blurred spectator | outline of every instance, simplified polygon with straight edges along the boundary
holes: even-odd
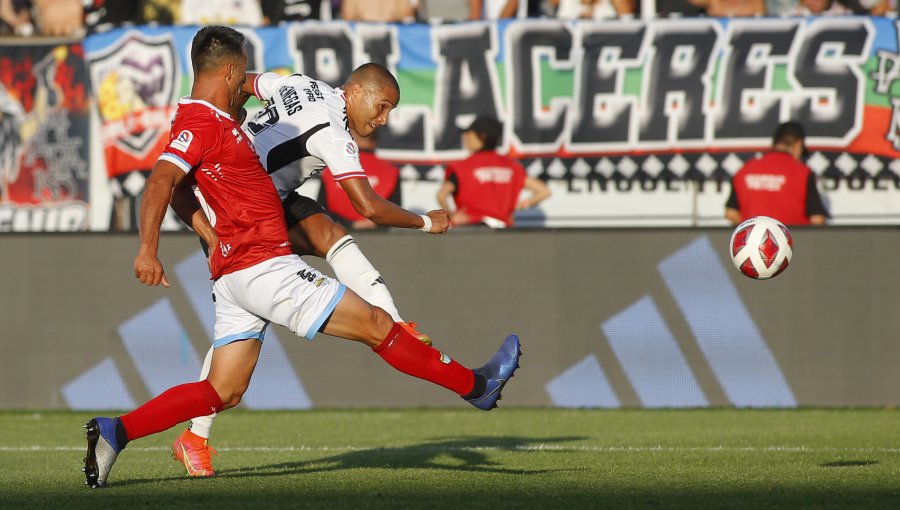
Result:
[[[84,6],[81,0],[32,0],[32,13],[37,30],[42,35],[56,37],[84,36]]]
[[[89,0],[84,0],[84,24],[88,33],[100,33],[117,27],[141,23],[141,10],[139,1]]]
[[[267,24],[272,25],[276,25],[282,22],[301,21],[309,19],[322,19],[323,15],[323,5],[327,3],[325,7],[330,13],[330,0],[261,0],[262,12]]]
[[[142,0],[142,21],[148,23],[156,23],[160,25],[173,25],[178,23],[181,17],[181,0]]]
[[[181,0],[181,15],[180,24],[187,25],[205,25],[216,24],[229,25],[260,26],[263,22],[262,12],[259,0]]]
[[[402,196],[399,175],[399,169],[390,163],[376,156],[375,151],[377,143],[377,131],[368,137],[354,137],[360,150],[360,163],[365,172],[372,187],[378,195],[401,206]],[[322,182],[319,193],[318,200],[328,211],[334,220],[346,227],[351,227],[357,229],[369,229],[379,227],[374,222],[359,214],[351,203],[346,191],[342,187],[334,178],[330,171],[326,168],[321,175]]]
[[[761,157],[749,161],[733,176],[731,193],[726,203],[725,216],[734,226],[749,218],[762,215],[772,217],[787,225],[821,225],[825,223],[827,214],[816,186],[815,176],[803,162],[803,158],[806,153],[804,128],[798,122],[787,122],[778,126],[775,132],[771,150]]]
[[[800,1],[798,0],[766,0],[766,12],[768,16],[776,17],[791,16],[799,5]]]
[[[524,17],[527,6],[527,1],[513,0],[483,0],[483,19],[500,19]]]
[[[341,18],[350,21],[379,22],[399,22],[412,21],[415,17],[415,7],[412,0],[381,0],[377,1],[367,0],[341,0]]]
[[[695,5],[704,9],[707,16],[716,17],[738,17],[761,16],[766,14],[766,7],[765,0],[689,0]]]
[[[699,7],[693,4],[688,0],[657,0],[656,5],[656,14],[660,17],[672,17],[695,16],[702,14],[703,10]]]
[[[477,20],[482,18],[482,0],[419,0],[418,4],[417,17],[418,20],[425,23],[432,22],[455,22],[469,20]]]
[[[32,23],[30,12],[31,5],[29,0],[0,0],[0,35],[16,35],[26,37],[31,36],[34,31],[34,27]]]
[[[550,0],[550,3],[556,7],[556,17],[563,19],[598,19],[613,18],[626,15],[631,16],[635,13],[636,0]]]
[[[846,0],[842,1],[853,14],[879,16],[896,16],[897,6],[896,0]]]
[[[794,9],[791,14],[798,16],[823,15],[841,15],[850,14],[850,10],[834,0],[800,0],[798,5]]]
[[[462,132],[463,144],[472,154],[465,160],[449,165],[446,171],[445,180],[436,197],[442,208],[453,212],[448,197],[453,196],[456,209],[450,216],[452,225],[467,225],[483,223],[494,228],[513,226],[513,211],[533,207],[550,196],[550,191],[544,182],[527,175],[523,167],[516,161],[497,153],[496,148],[501,144],[503,125],[492,116],[480,115]],[[519,200],[523,188],[531,192],[529,197]]]

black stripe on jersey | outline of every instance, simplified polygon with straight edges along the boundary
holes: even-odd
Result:
[[[309,138],[314,134],[330,125],[326,122],[312,127],[301,135],[277,145],[269,151],[266,160],[266,170],[270,174],[294,162],[311,155],[308,151],[306,145]]]

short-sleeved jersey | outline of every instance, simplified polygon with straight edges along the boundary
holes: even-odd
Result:
[[[815,186],[814,176],[808,167],[788,153],[777,151],[772,151],[759,158],[748,161],[732,178],[732,195],[726,205],[739,210],[743,219],[761,215],[773,217],[787,225],[809,225],[809,216],[813,214],[826,214]]]
[[[380,196],[399,205],[401,203],[400,194],[399,169],[392,164],[379,158],[371,151],[362,150],[360,154],[361,162],[366,171],[367,177],[374,191]],[[321,175],[322,183],[320,196],[327,210],[340,219],[349,222],[359,221],[366,218],[355,210],[347,194],[328,168]]]
[[[262,163],[271,177],[282,200],[309,178],[318,175],[326,165],[336,179],[362,178],[366,175],[360,164],[358,148],[349,131],[347,123],[346,103],[342,90],[333,88],[323,82],[298,74],[283,77],[274,73],[264,73],[255,77],[254,86],[256,96],[268,103],[247,125],[247,129],[254,137],[253,141]]]
[[[512,225],[514,211],[519,195],[523,188],[526,176],[524,168],[515,160],[498,154],[494,151],[485,150],[477,152],[461,162],[450,165],[446,171],[445,180],[455,183],[454,201],[458,210],[468,215],[474,224],[481,222],[487,217],[502,221],[508,226]]]
[[[270,258],[291,254],[281,203],[274,187],[261,164],[247,136],[230,116],[206,102],[181,98],[172,126],[169,142],[159,159],[173,163],[195,179],[200,202],[219,239],[220,249],[212,253],[211,266],[213,278],[249,267]]]

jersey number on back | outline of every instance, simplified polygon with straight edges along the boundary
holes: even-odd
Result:
[[[247,123],[247,129],[255,136],[266,129],[276,124],[279,120],[279,115],[274,103],[270,103],[266,108],[257,113],[253,120]]]

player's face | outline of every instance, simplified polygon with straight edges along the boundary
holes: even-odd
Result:
[[[355,90],[354,97],[348,103],[348,116],[351,129],[361,136],[368,137],[377,129],[387,123],[389,114],[396,106],[399,100],[399,93],[391,87],[367,88],[360,87]]]

